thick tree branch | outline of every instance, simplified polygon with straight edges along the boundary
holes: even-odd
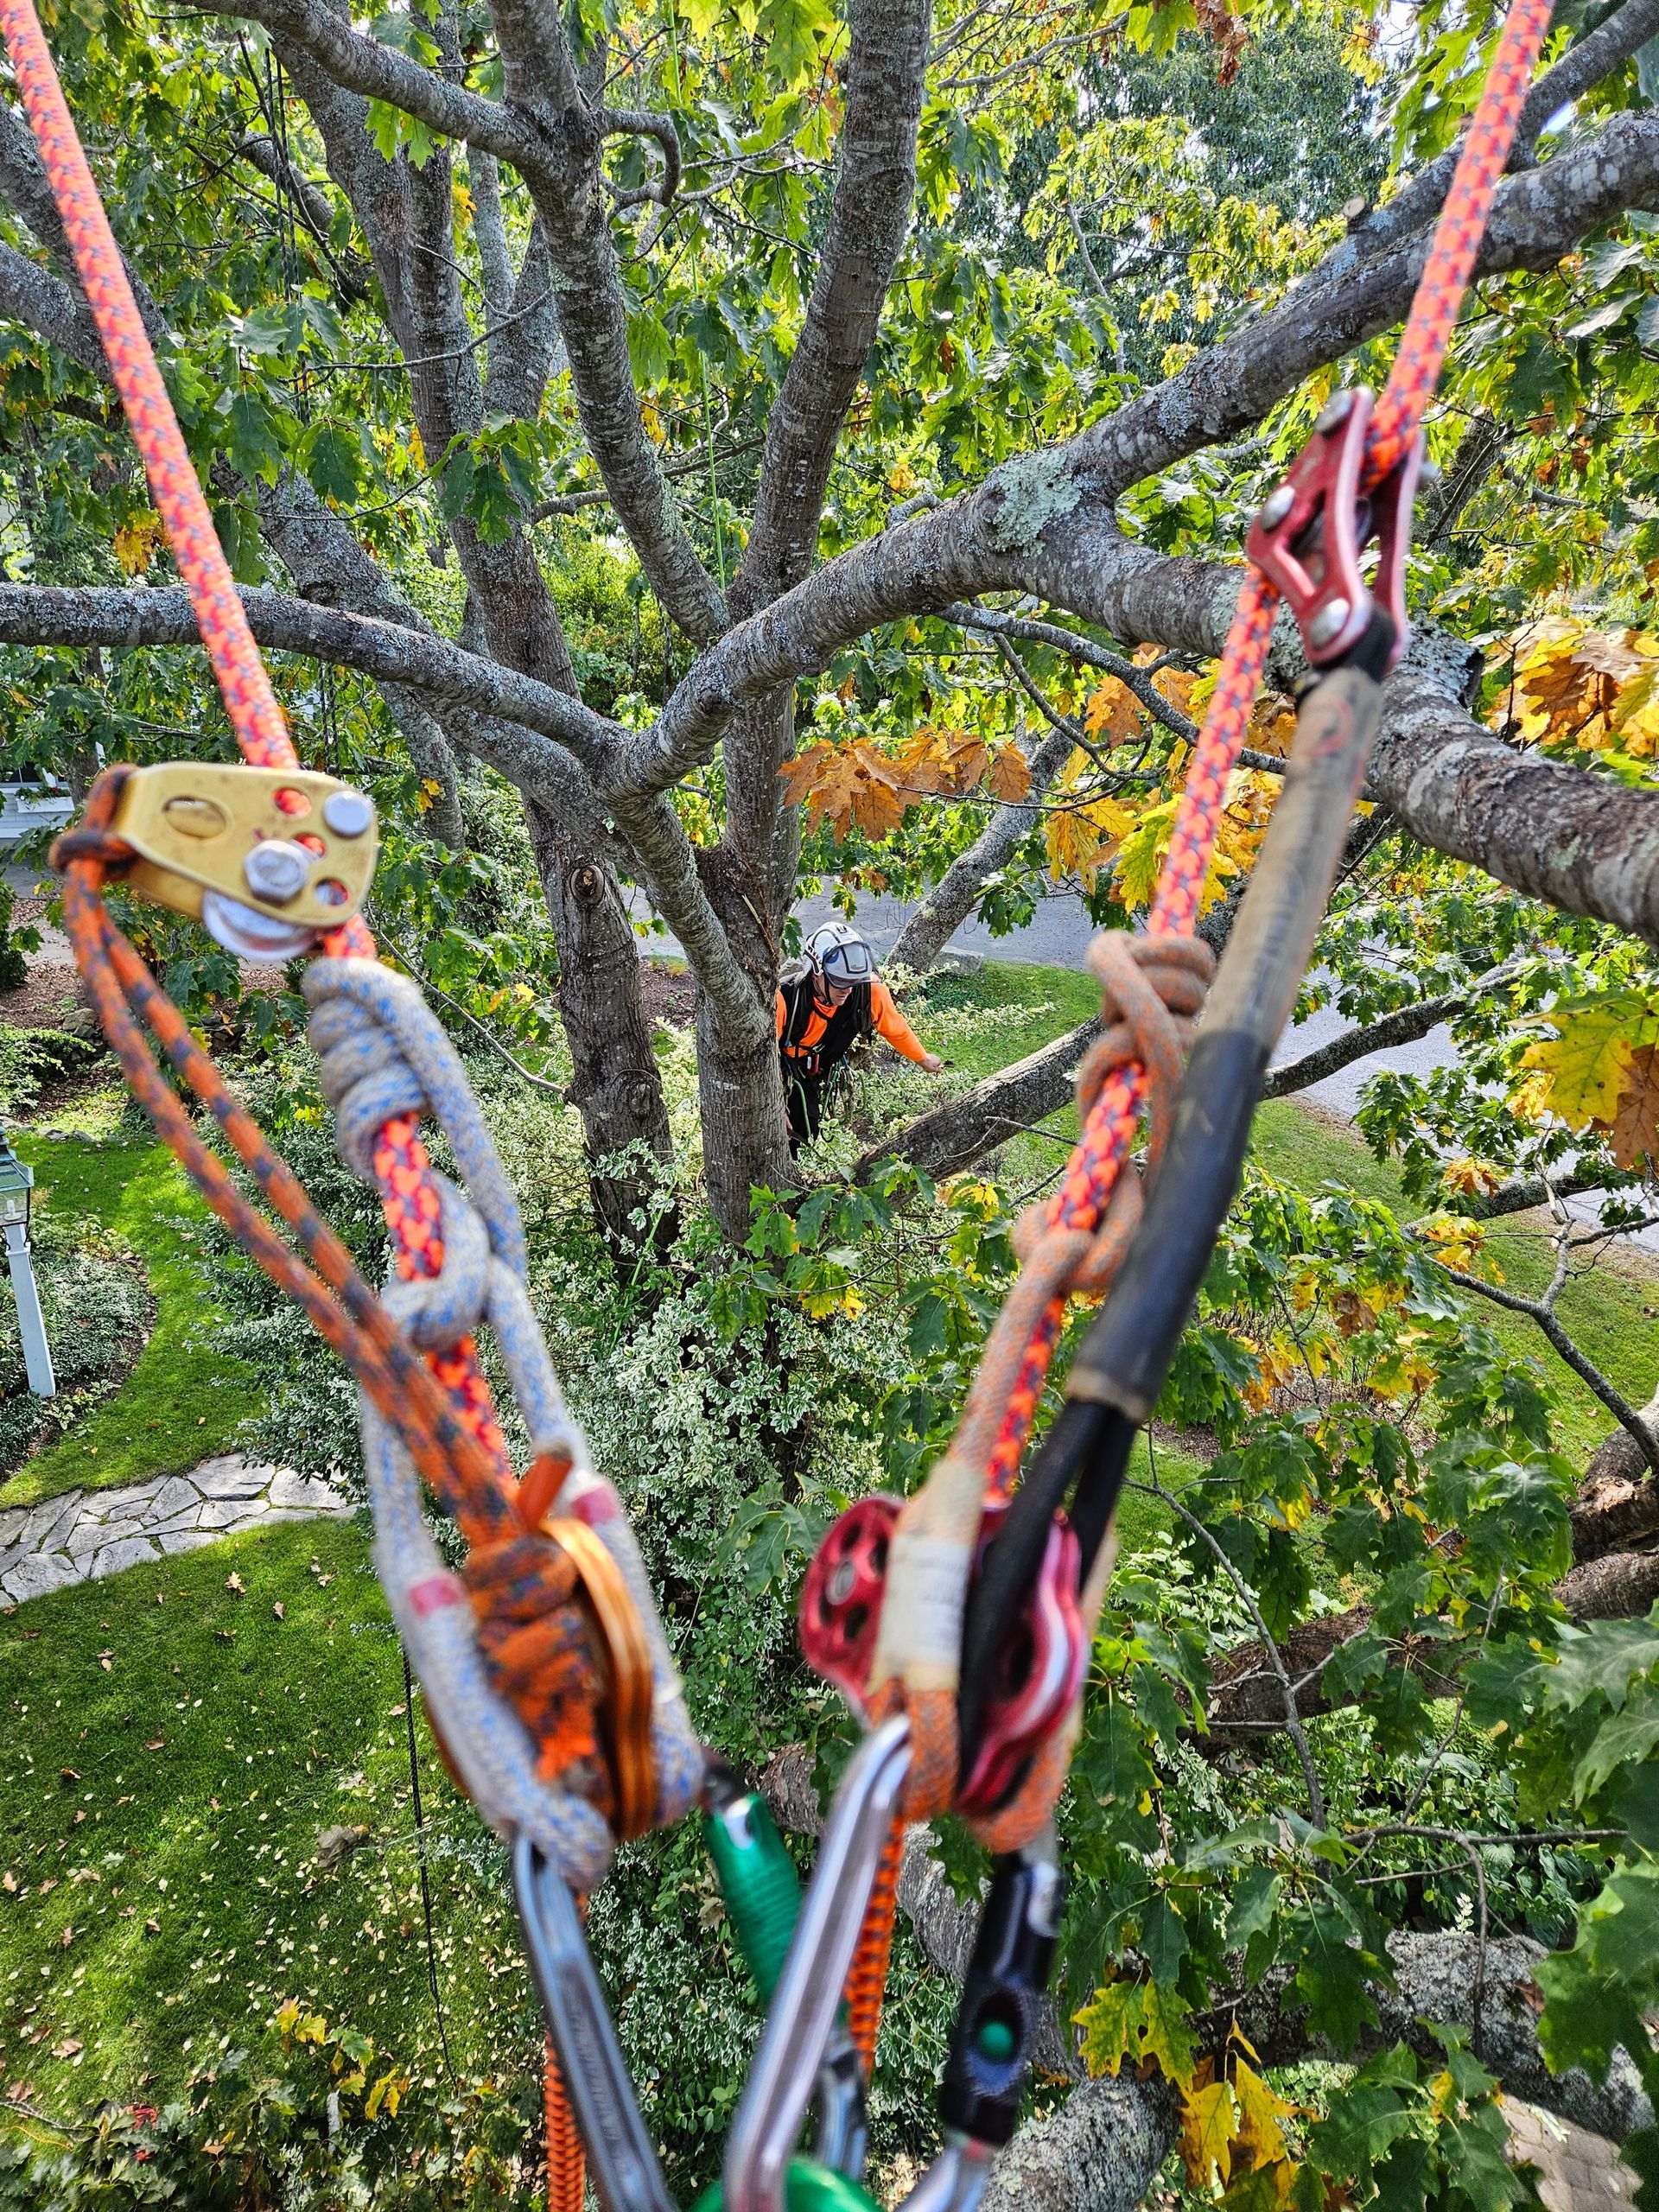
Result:
[[[533,224],[521,268],[502,314],[492,315],[483,403],[485,412],[508,415],[534,423],[547,383],[563,359],[559,318],[544,232],[538,218]]]
[[[77,307],[82,301],[73,256],[52,192],[29,124],[7,100],[0,100],[0,195],[54,259],[71,283]],[[167,321],[148,287],[123,251],[122,260],[141,318],[152,343],[159,345],[166,337]]]
[[[1072,469],[1098,493],[1113,498],[1205,445],[1222,442],[1254,424],[1313,369],[1340,356],[1401,320],[1427,258],[1428,239],[1420,234],[1350,269],[1333,270],[1295,286],[1278,307],[1194,359],[1185,369],[1079,435],[1067,450]],[[1628,208],[1659,206],[1659,117],[1625,114],[1615,118],[1599,137],[1564,150],[1543,168],[1510,178],[1498,192],[1476,267],[1478,275],[1552,267],[1579,239]],[[1068,594],[1039,587],[1046,598],[1077,607]]]
[[[1574,1567],[1556,1586],[1554,1594],[1573,1619],[1633,1618],[1645,1615],[1659,1598],[1659,1551],[1615,1552]]]
[[[499,717],[564,748],[600,777],[626,735],[575,699],[438,638],[263,589],[243,589],[238,593],[257,641],[271,649],[302,653]],[[183,588],[53,588],[0,585],[0,643],[119,647],[197,645],[200,636]]]
[[[5,241],[0,241],[0,317],[32,330],[79,365],[103,379],[107,375],[99,340],[90,313],[79,295]]]
[[[864,1154],[853,1170],[853,1180],[863,1182],[887,1160],[903,1158],[937,1179],[959,1173],[1001,1144],[1058,1110],[1071,1098],[1077,1067],[1100,1030],[1099,1020],[1090,1020],[920,1117]]]
[[[337,86],[363,98],[378,100],[422,122],[443,138],[467,143],[511,163],[526,176],[539,165],[535,136],[508,111],[353,28],[348,18],[320,0],[206,0],[207,12],[249,18],[311,56]]]
[[[1651,1477],[1651,1460],[1643,1441],[1625,1422],[1605,1438],[1590,1460],[1579,1491],[1570,1508],[1575,1561],[1582,1567],[1659,1532],[1659,1483]],[[1637,1415],[1642,1428],[1647,1436],[1659,1435],[1659,1393]]]
[[[1566,1198],[1605,1188],[1607,1176],[1601,1170],[1570,1171],[1551,1178],[1548,1185],[1541,1177],[1518,1178],[1488,1193],[1459,1194],[1456,1201],[1457,1210],[1478,1220],[1487,1220],[1532,1211],[1548,1203],[1552,1196]]]
[[[706,644],[727,626],[725,602],[683,529],[656,450],[645,431],[627,350],[627,304],[619,272],[600,160],[606,117],[591,107],[575,71],[558,12],[533,0],[496,0],[493,13],[508,100],[534,139],[537,155],[531,167],[518,163],[542,223],[582,433],[617,515],[664,611],[695,643]]]
[[[1554,113],[1627,62],[1659,32],[1659,0],[1625,0],[1625,4],[1577,43],[1534,85],[1520,118],[1508,165],[1511,172],[1529,167],[1539,133]],[[1313,281],[1344,270],[1384,250],[1433,221],[1441,207],[1461,149],[1462,138],[1419,172],[1390,200],[1352,226],[1346,239],[1313,275]]]
[[[820,671],[845,644],[881,624],[1001,589],[1027,591],[1122,638],[1209,655],[1217,652],[1237,580],[1211,564],[1166,559],[1121,537],[1111,505],[1122,490],[1195,449],[1253,423],[1310,372],[1396,321],[1407,308],[1427,251],[1419,240],[1334,282],[1313,297],[1304,286],[1279,308],[1068,443],[1004,465],[977,489],[916,516],[830,563],[721,639],[687,674],[639,753],[632,774],[641,788],[664,788],[707,759],[737,708],[791,677]],[[1549,266],[1588,233],[1629,207],[1659,207],[1659,115],[1618,116],[1599,137],[1501,188],[1477,269],[1484,272]]]
[[[1441,1023],[1498,988],[1512,975],[1517,963],[1510,961],[1495,967],[1454,989],[1397,1009],[1370,1024],[1348,1030],[1296,1059],[1272,1069],[1263,1087],[1262,1096],[1272,1098],[1296,1093],[1373,1054],[1422,1039]]]
[[[1583,770],[1517,753],[1459,712],[1433,671],[1408,661],[1389,681],[1387,709],[1374,754],[1372,777],[1409,835],[1452,857],[1471,861],[1511,887],[1566,911],[1592,916],[1659,945],[1659,791],[1628,789]]]
[[[811,563],[830,469],[840,429],[876,334],[888,284],[908,229],[915,187],[917,137],[927,56],[931,14],[929,0],[855,0],[850,17],[845,117],[836,143],[836,171],[828,228],[805,319],[783,387],[772,410],[752,530],[733,595],[734,612],[745,612],[798,582]]]

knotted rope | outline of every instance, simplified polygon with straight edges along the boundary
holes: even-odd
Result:
[[[608,1684],[589,1605],[569,1550],[541,1529],[550,1510],[603,1546],[637,1611],[650,1662],[652,1795],[625,1825],[630,1830],[679,1817],[699,1788],[702,1764],[638,1550],[613,1489],[591,1471],[585,1438],[566,1404],[524,1289],[524,1239],[516,1199],[452,1046],[413,982],[366,960],[319,960],[303,980],[325,1093],[337,1110],[341,1157],[366,1179],[380,1179],[386,1120],[431,1116],[448,1135],[465,1188],[429,1169],[439,1199],[439,1272],[373,1291],[109,916],[99,894],[106,874],[132,856],[109,827],[126,770],[115,769],[93,786],[83,826],[60,840],[54,857],[66,871],[65,921],[104,1027],[136,1092],[220,1220],[304,1310],[357,1376],[378,1572],[449,1761],[487,1820],[502,1833],[526,1832],[574,1889],[591,1889],[609,1864],[616,1808],[599,1737]],[[494,1332],[536,1455],[524,1486],[515,1485],[419,1352],[428,1347],[476,1373],[472,1338],[485,1322]],[[138,1022],[146,1023],[294,1237],[287,1243],[256,1210],[197,1131],[152,1058]],[[460,1577],[446,1569],[422,1510],[421,1475],[460,1524],[470,1553]]]
[[[960,1766],[957,1709],[963,1600],[986,1503],[1007,1493],[997,1473],[997,1447],[1022,1382],[1030,1343],[1049,1310],[1072,1296],[1103,1294],[1126,1254],[1142,1211],[1142,1178],[1118,1176],[1102,1206],[1090,1203],[1076,1160],[1059,1192],[1026,1209],[1013,1230],[1021,1271],[988,1336],[951,1446],[899,1512],[890,1545],[887,1586],[872,1669],[874,1718],[904,1707],[912,1722],[912,1760],[903,1808],[907,1820],[931,1818],[950,1808]],[[1157,1173],[1183,1068],[1215,962],[1211,948],[1192,935],[1134,938],[1116,931],[1100,934],[1090,946],[1089,964],[1102,983],[1103,1029],[1080,1064],[1076,1080],[1080,1117],[1088,1128],[1108,1087],[1128,1070],[1142,1071],[1151,1112],[1147,1177]],[[1063,1777],[1072,1734],[1057,1731],[1009,1807],[968,1825],[995,1851],[1014,1849],[1042,1828]],[[1109,1547],[1103,1547],[1084,1595],[1086,1629],[1092,1627],[1109,1569]]]

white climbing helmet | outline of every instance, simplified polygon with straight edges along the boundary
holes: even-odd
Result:
[[[817,969],[825,981],[839,988],[870,980],[875,974],[875,962],[868,944],[844,922],[834,921],[821,925],[807,940],[806,950]]]

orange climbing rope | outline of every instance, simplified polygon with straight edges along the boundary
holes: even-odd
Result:
[[[1417,436],[1438,381],[1552,11],[1550,0],[1514,0],[1452,178],[1390,374],[1372,417],[1360,491],[1368,492],[1396,465]],[[1248,570],[1223,653],[1217,681],[1196,746],[1147,925],[1151,938],[1185,936],[1192,931],[1232,772],[1260,685],[1281,594],[1254,566]],[[1048,1213],[1055,1226],[1090,1225],[1099,1217],[1127,1154],[1145,1095],[1145,1073],[1131,1065],[1103,1090]],[[1004,1496],[1012,1488],[1064,1317],[1065,1299],[1055,1300],[1030,1342],[1007,1403],[988,1471],[991,1495]]]
[[[1033,1325],[1031,1300],[1014,1294],[987,1343],[981,1373],[951,1450],[900,1514],[888,1574],[887,1605],[912,1611],[930,1602],[929,1577],[938,1581],[938,1538],[960,1519],[964,1484],[977,1484],[981,1515],[1010,1496],[1073,1290],[1102,1288],[1124,1241],[1112,1202],[1152,1081],[1143,1058],[1121,1055],[1085,1107],[1085,1123],[1058,1192],[1021,1224],[1022,1281],[1049,1281]],[[1388,383],[1371,418],[1359,489],[1367,494],[1397,467],[1415,442],[1440,375],[1551,14],[1551,0],[1513,0],[1452,179]],[[1247,570],[1204,725],[1197,739],[1139,957],[1174,961],[1198,948],[1192,935],[1232,771],[1245,740],[1279,606],[1280,592],[1253,563]],[[937,1665],[918,1670],[940,1687],[918,1688],[886,1673],[879,1644],[870,1705],[876,1718],[903,1707],[911,1718],[913,1759],[902,1818],[926,1818],[948,1809],[959,1783],[955,1688],[944,1688]],[[1075,1706],[1005,1808],[976,1827],[994,1849],[1010,1850],[1040,1829],[1064,1785]],[[870,1901],[848,1985],[849,1996],[884,1986],[893,1934],[893,1915],[879,1888]],[[1141,988],[1122,961],[1107,979],[1108,1024],[1131,1019],[1124,987]],[[898,1593],[899,1552],[907,1529],[919,1536],[914,1584]],[[1085,1640],[1104,1589],[1105,1563],[1081,1594]],[[1169,1027],[1161,1007],[1138,1017],[1148,1044]],[[1173,965],[1163,1001],[1173,1014],[1186,981]],[[1000,1407],[993,1436],[985,1416]]]
[[[544,2040],[544,2098],[545,2150],[550,2212],[582,2212],[586,2190],[586,2165],[582,2145],[574,2119],[555,2048],[550,2037]]]

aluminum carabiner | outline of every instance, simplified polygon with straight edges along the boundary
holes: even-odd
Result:
[[[783,2212],[786,2193],[794,2197],[790,2159],[826,2052],[884,1846],[911,1762],[910,1723],[902,1714],[888,1720],[867,1737],[849,1764],[837,1790],[755,2058],[728,2136],[723,2170],[722,2212]]]
[[[678,2212],[664,2180],[650,2135],[646,2130],[573,1897],[561,1877],[522,1833],[512,1843],[513,1889],[529,1961],[598,2194],[607,2212]]]

